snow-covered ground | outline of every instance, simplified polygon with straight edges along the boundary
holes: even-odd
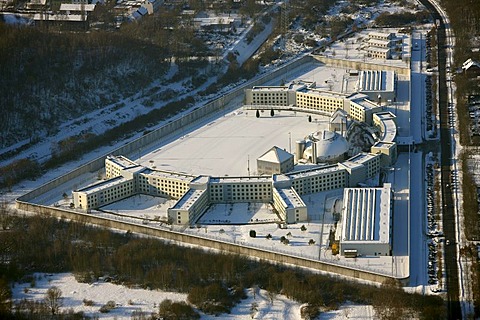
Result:
[[[307,256],[319,256],[330,260],[335,259],[325,248],[331,221],[322,220],[329,217],[325,209],[332,200],[326,194],[304,198],[305,203],[313,208],[322,208],[322,212],[306,226],[308,231],[302,232],[297,225],[286,230],[278,228],[276,224],[263,224],[255,220],[270,220],[271,211],[264,207],[252,208],[239,218],[247,225],[211,225],[211,220],[228,220],[228,207],[217,206],[209,211],[201,222],[204,227],[184,230],[188,232],[199,233],[232,241],[247,242],[252,245],[279,250],[287,250]],[[185,296],[162,292],[127,289],[123,287],[116,289],[109,283],[97,283],[89,287],[92,291],[81,289],[84,284],[76,283],[71,275],[63,274],[50,277],[43,276],[26,294],[21,284],[15,286],[14,299],[20,299],[25,294],[42,299],[47,287],[54,285],[59,286],[67,299],[63,302],[82,304],[83,298],[98,301],[94,309],[86,312],[96,312],[102,304],[114,299],[120,306],[105,317],[128,318],[135,308],[153,312],[154,303],[158,304],[164,298],[184,300]],[[394,249],[400,255],[389,262],[374,258],[351,260],[345,262],[373,268],[387,269],[396,274],[411,271],[412,289],[421,292],[430,293],[425,289],[426,281],[424,225],[421,215],[413,217],[410,222],[412,247],[408,248],[408,241],[403,231],[409,228],[408,221],[397,214]],[[402,155],[388,177],[396,182],[407,180],[408,165],[412,166],[412,174],[418,183],[412,183],[412,189],[396,187],[395,212],[404,212],[407,207],[416,209],[423,206],[423,183],[418,179],[423,167],[420,153],[409,158]],[[257,137],[257,152],[250,157],[244,157],[234,166],[236,174],[245,174],[247,161],[252,162],[274,142],[288,150],[290,136],[292,141],[320,125],[315,122],[309,123],[298,114],[294,115],[285,113],[275,116],[275,121],[290,121],[288,127],[284,124],[270,142],[263,142],[264,136]],[[169,203],[159,199],[136,196],[124,202],[120,202],[103,208],[126,219],[138,215],[137,219],[160,219],[165,216],[165,208],[170,207]],[[65,125],[58,136],[26,152],[40,158],[47,155],[52,142],[60,140],[69,134],[93,127],[99,133],[109,128],[105,125],[111,117],[117,117],[117,113],[99,112],[85,116],[86,121],[77,121]],[[260,307],[256,319],[299,319],[300,305],[278,295],[272,306],[263,291],[255,295]],[[420,99],[414,91],[410,97],[409,79],[399,79],[399,101],[394,108],[398,117],[400,136],[417,138],[423,134],[415,127],[419,122],[410,123],[408,112],[410,108],[409,99]],[[112,147],[103,148],[85,156],[82,160],[64,165],[58,171],[49,173],[37,181],[26,181],[13,188],[13,192],[5,194],[5,198],[12,199],[61,174],[69,171],[87,160],[108,152]],[[309,70],[302,72],[292,70],[286,76],[287,80],[298,78],[317,81],[321,85],[340,85],[346,70]],[[371,306],[346,305],[337,311],[322,314],[321,319],[372,318],[373,312]],[[216,138],[219,143],[227,143],[222,135],[207,128],[202,128],[197,135],[185,132],[181,135],[184,143],[190,140],[193,146],[202,138],[206,144],[209,139]],[[125,101],[125,106],[118,110],[124,119],[149,111],[141,103],[141,95]],[[249,291],[248,298],[234,308],[231,315],[221,316],[239,319],[250,319],[250,308],[254,298]],[[234,113],[228,113],[214,122],[225,122],[225,128],[231,128],[230,120],[244,118],[251,122],[257,121],[242,111]],[[147,163],[151,160],[161,169],[162,159],[167,159],[169,153],[164,153],[161,157],[154,159],[142,154],[137,161]],[[61,197],[63,189],[47,196],[43,201],[63,205]],[[344,44],[334,44],[329,50],[335,50],[336,59],[348,54]],[[71,185],[67,191],[94,181],[96,177],[83,177]],[[289,246],[282,245],[278,239],[290,231],[292,235]],[[211,159],[205,156],[205,164],[195,164],[207,175]],[[349,42],[348,56],[353,58],[358,53]],[[103,288],[105,297],[96,296],[93,288]],[[253,228],[257,233],[257,238],[251,238],[248,234]],[[289,127],[298,116],[298,129]],[[268,116],[261,123],[274,122]],[[181,83],[176,83],[172,87],[180,90]],[[364,54],[358,54],[357,59],[365,60]],[[207,150],[200,148],[195,153],[200,154]],[[308,245],[309,239],[314,239],[315,245]],[[264,239],[269,232],[274,239]],[[213,317],[202,315],[205,320]],[[222,171],[228,172],[225,164]],[[420,111],[414,118],[422,116]],[[172,142],[171,148],[175,147],[176,142]],[[405,255],[411,249],[411,256]],[[25,157],[24,152],[18,157]],[[130,299],[134,304],[128,305]]]
[[[75,312],[82,312],[87,316],[105,320],[110,319],[131,319],[132,312],[141,311],[150,314],[158,311],[159,303],[166,299],[170,299],[174,302],[186,301],[187,294],[135,288],[129,288],[100,280],[92,283],[78,283],[72,273],[52,274],[36,273],[35,278],[35,284],[32,288],[30,283],[15,284],[13,291],[13,301],[17,302],[22,299],[27,299],[39,301],[43,300],[48,289],[54,286],[60,289],[62,293],[62,303],[61,312],[71,310]],[[230,314],[223,314],[219,317],[200,313],[203,320],[218,319],[274,319],[297,320],[301,319],[300,314],[301,304],[291,300],[282,295],[275,295],[271,301],[266,291],[258,289],[246,289],[247,298],[243,300],[233,308]],[[347,303],[335,311],[323,312],[319,319],[371,319],[374,314],[372,306],[363,306]],[[116,307],[108,313],[102,313],[98,310],[109,301],[116,302]],[[84,300],[92,300],[93,306],[85,305]],[[256,303],[256,311],[252,313],[252,307]]]

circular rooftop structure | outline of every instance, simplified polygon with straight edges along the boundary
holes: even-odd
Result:
[[[345,155],[348,151],[350,146],[346,139],[341,135],[336,132],[326,130],[322,130],[313,133],[308,136],[306,140],[308,140],[307,146],[304,152],[304,158],[310,160],[314,159],[314,153],[316,156],[316,162],[335,162],[340,161],[345,159]]]

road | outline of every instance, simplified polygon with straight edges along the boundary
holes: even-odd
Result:
[[[443,210],[443,230],[446,241],[448,240],[450,244],[444,246],[445,254],[445,263],[447,294],[448,319],[462,319],[462,313],[459,295],[460,291],[458,271],[456,237],[457,220],[455,214],[455,207],[453,194],[450,183],[452,171],[452,159],[454,159],[454,155],[452,151],[452,143],[454,143],[453,132],[449,125],[448,117],[449,89],[447,86],[447,29],[448,25],[445,24],[445,17],[441,15],[435,4],[426,0],[419,0],[432,14],[434,20],[439,22],[437,28],[438,50],[438,80],[439,92],[438,107],[440,120],[441,162],[441,195]]]

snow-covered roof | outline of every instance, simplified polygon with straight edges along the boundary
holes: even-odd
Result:
[[[334,98],[343,99],[347,97],[347,95],[339,92],[330,91],[318,89],[315,89],[303,88],[299,90],[298,91],[306,93],[313,95],[317,95],[325,97],[330,97]]]
[[[309,136],[313,143],[315,143],[317,147],[317,157],[321,158],[324,157],[338,157],[342,155],[347,152],[349,148],[349,144],[344,137],[337,133],[327,130],[322,130],[324,131],[317,132]]]
[[[379,108],[379,105],[371,101],[367,98],[361,97],[359,95],[355,95],[350,97],[349,96],[351,103],[354,103],[359,106],[363,108],[365,111],[374,109]]]
[[[79,4],[69,3],[62,3],[59,10],[62,11],[79,11],[90,12],[94,11],[96,5],[94,4],[83,4],[77,3]]]
[[[370,39],[366,42],[370,45],[375,46],[389,46],[391,42],[392,41],[386,40],[374,39]]]
[[[193,18],[194,22],[198,24],[203,27],[203,26],[222,25],[228,25],[234,22],[236,20],[235,19],[228,17],[207,17],[203,18],[202,17],[198,18]]]
[[[85,187],[78,190],[76,191],[79,192],[83,192],[87,194],[94,193],[103,189],[107,189],[113,186],[131,179],[128,179],[122,176],[118,176],[111,179],[105,180]]]
[[[288,208],[306,207],[305,203],[303,201],[298,194],[293,188],[277,188],[276,190],[281,197],[285,207]]]
[[[333,172],[342,170],[337,166],[339,165],[335,164],[334,165],[330,165],[322,166],[315,168],[305,170],[297,171],[287,174],[287,176],[291,179],[299,179],[305,177],[318,175],[319,174]]]
[[[33,18],[31,14],[24,15],[27,17],[32,18],[34,19],[32,20],[39,21],[57,21],[76,22],[85,22],[87,19],[87,15],[83,14],[71,14],[67,15],[63,14],[38,13],[33,13]]]
[[[480,69],[480,63],[476,61],[472,60],[474,59],[469,58],[462,64],[462,68],[463,70],[467,70],[471,68],[471,67],[478,68]]]
[[[293,158],[293,155],[286,151],[276,146],[275,146],[258,158],[258,160],[274,163],[284,163],[284,162],[289,160],[289,159]]]
[[[188,210],[197,201],[199,197],[207,191],[206,189],[189,189],[176,203],[172,208],[173,209],[177,209]]]
[[[339,108],[331,115],[330,119],[330,123],[344,123],[344,122],[348,116],[348,113],[344,110]]]
[[[368,38],[392,38],[396,35],[394,33],[390,32],[383,32],[371,31],[373,32],[369,32],[368,36],[370,37]]]
[[[385,184],[383,188],[345,188],[343,201],[344,205],[342,215],[342,242],[362,242],[373,241],[383,243],[390,243],[391,199],[391,184]]]
[[[173,172],[156,170],[146,168],[140,173],[154,177],[165,178],[173,179],[177,179],[185,182],[189,182],[193,180],[194,178],[193,176],[185,174]]]
[[[364,167],[363,164],[356,162],[346,160],[348,161],[346,161],[339,163],[338,162],[339,167],[343,167],[347,168],[351,170],[351,169],[362,168]]]
[[[369,52],[373,52],[386,53],[390,51],[390,48],[382,48],[374,46],[371,46],[367,48],[368,53]]]
[[[108,157],[107,155],[107,160],[113,162],[119,166],[123,168],[126,168],[134,166],[138,166],[138,164],[133,161],[132,161],[124,156],[121,155],[117,156],[113,155],[109,155]]]
[[[373,116],[379,118],[382,123],[383,123],[382,134],[381,140],[387,142],[393,142],[395,139],[397,135],[397,127],[395,121],[396,116],[393,113],[389,112],[379,112],[381,113],[377,113]]]
[[[348,159],[348,161],[350,161],[362,164],[369,161],[378,156],[378,155],[370,153],[366,153],[362,152]]]
[[[358,82],[358,88],[360,92],[383,91],[394,91],[394,85],[395,73],[392,71],[375,71],[371,70],[365,71],[360,71]]]
[[[46,0],[30,0],[29,3],[30,4],[35,4],[44,5],[46,4]]]
[[[392,142],[381,141],[377,141],[372,147],[373,148],[389,148],[389,149],[395,146],[396,144]]]

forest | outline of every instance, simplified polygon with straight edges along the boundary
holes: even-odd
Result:
[[[42,302],[24,301],[18,305],[12,305],[9,299],[11,293],[9,284],[13,281],[28,282],[34,287],[35,279],[30,275],[35,272],[73,272],[79,282],[92,282],[101,276],[110,278],[116,283],[126,285],[137,285],[146,288],[188,293],[187,306],[163,302],[163,312],[192,312],[192,308],[206,313],[219,315],[228,312],[244,297],[248,288],[266,289],[272,300],[278,293],[307,305],[304,316],[313,318],[324,311],[334,310],[347,301],[362,304],[372,304],[378,317],[382,319],[405,319],[415,317],[422,319],[441,319],[445,315],[444,304],[440,297],[407,293],[402,290],[400,284],[394,281],[386,282],[379,287],[361,284],[296,268],[277,265],[262,261],[256,261],[240,256],[226,253],[220,254],[201,249],[178,246],[153,238],[138,237],[130,232],[114,232],[100,227],[43,216],[23,216],[3,204],[0,208],[0,274],[0,315],[2,319],[27,317],[28,314],[41,318],[52,313]],[[63,319],[75,319],[82,315],[65,313],[56,315]]]

